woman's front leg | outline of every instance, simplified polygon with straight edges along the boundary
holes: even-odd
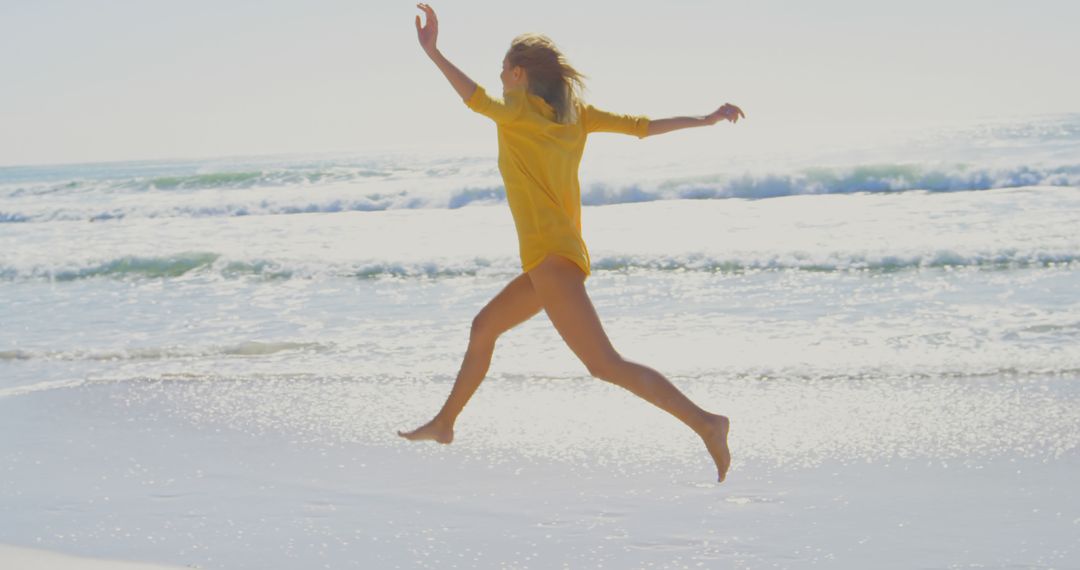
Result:
[[[439,413],[430,422],[410,432],[397,432],[401,436],[411,440],[433,440],[447,445],[453,440],[453,429],[457,418],[486,375],[489,367],[497,338],[507,331],[537,314],[542,307],[528,276],[523,274],[513,280],[482,309],[473,320],[465,356],[451,392]]]

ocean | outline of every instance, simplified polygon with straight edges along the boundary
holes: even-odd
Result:
[[[520,271],[514,229],[493,155],[419,152],[345,153],[0,167],[0,542],[84,555],[204,568],[583,567],[1080,568],[1080,496],[1074,491],[1080,444],[1080,114],[947,125],[821,144],[810,152],[738,151],[737,126],[720,137],[730,152],[607,145],[591,137],[581,175],[584,235],[594,264],[587,288],[615,346],[625,357],[657,368],[705,408],[731,417],[733,466],[724,485],[712,484],[711,463],[697,439],[675,420],[586,373],[542,314],[500,338],[488,377],[462,416],[453,446],[407,443],[393,433],[428,421],[450,390],[475,313]]]

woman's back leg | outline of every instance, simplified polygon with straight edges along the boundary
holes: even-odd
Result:
[[[717,468],[719,481],[723,480],[730,465],[730,454],[727,442],[729,427],[728,418],[707,412],[696,405],[666,378],[651,368],[623,359],[615,350],[606,334],[584,287],[584,275],[573,261],[557,255],[549,255],[542,263],[528,273],[537,296],[556,329],[593,376],[617,384],[675,416],[701,436]]]

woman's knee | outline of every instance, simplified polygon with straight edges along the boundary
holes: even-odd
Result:
[[[499,331],[490,316],[486,312],[482,311],[473,318],[470,330],[470,342],[488,343],[493,344],[503,331]]]
[[[591,376],[603,380],[610,382],[616,382],[619,376],[620,369],[624,366],[625,362],[618,353],[610,353],[584,359],[584,363]]]

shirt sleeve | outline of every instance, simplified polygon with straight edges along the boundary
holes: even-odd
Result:
[[[601,110],[591,105],[585,105],[582,120],[586,132],[612,132],[632,135],[642,138],[647,137],[650,120],[647,116],[618,114]]]
[[[482,86],[477,85],[475,90],[465,103],[470,109],[489,118],[500,124],[509,122],[516,116],[516,109],[507,104],[503,101],[492,97],[488,94]]]

